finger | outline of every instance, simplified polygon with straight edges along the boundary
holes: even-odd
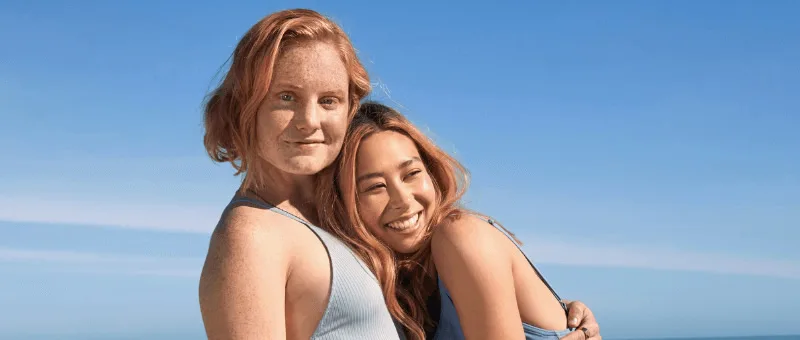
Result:
[[[585,335],[587,339],[591,339],[593,340],[597,337],[600,336],[600,331],[599,326],[600,325],[595,322],[591,323],[588,323],[590,324],[585,323],[577,330],[582,330]]]
[[[559,340],[587,340],[585,333],[582,330],[578,329],[576,330],[571,332]]]
[[[568,310],[568,328],[577,328],[584,319],[584,315],[585,305],[577,301],[575,301],[568,305],[569,309]]]

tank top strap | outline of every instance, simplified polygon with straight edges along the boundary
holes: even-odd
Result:
[[[247,197],[243,197],[239,196],[231,200],[230,205],[234,205],[236,203],[246,203],[254,205],[274,212],[296,221],[308,227],[316,228],[316,226],[307,221],[302,219],[295,215],[289,212],[271,204],[270,203],[252,199]]]
[[[329,297],[323,314],[310,340],[376,339],[404,339],[401,329],[388,311],[382,290],[376,277],[370,270],[347,245],[325,230],[285,210],[263,201],[235,195],[228,205],[228,209],[243,203],[276,213],[298,222],[310,229],[322,243],[327,253],[331,272]]]
[[[493,226],[496,229],[503,233],[522,254],[526,259],[536,274],[548,288],[554,296],[559,302],[564,310],[566,311],[568,308],[564,302],[556,292],[539,271],[527,255],[515,240],[513,236],[504,228],[499,225],[495,220],[489,217],[478,214],[473,214],[473,215]]]

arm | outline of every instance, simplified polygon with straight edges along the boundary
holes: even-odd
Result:
[[[504,251],[498,232],[476,217],[469,215],[465,215],[458,219],[444,224],[435,229],[431,242],[432,256],[440,278],[450,292],[466,339],[524,339],[522,323],[517,304],[512,273],[512,264],[510,255]]]
[[[269,339],[286,339],[285,318],[285,288],[289,266],[289,254],[280,228],[268,221],[248,219],[240,217],[231,219],[228,224],[217,228],[212,236],[207,257],[201,275],[199,289],[200,307],[207,335],[210,340]]]

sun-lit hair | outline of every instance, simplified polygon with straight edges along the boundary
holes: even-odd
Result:
[[[205,106],[204,119],[205,132],[204,143],[207,153],[215,162],[230,162],[236,171],[235,175],[246,174],[241,188],[248,189],[260,186],[263,180],[258,172],[259,162],[259,147],[256,136],[256,114],[268,92],[273,74],[273,68],[281,52],[290,42],[307,41],[318,41],[332,44],[337,47],[349,75],[349,90],[350,118],[354,115],[359,103],[371,90],[368,74],[358,58],[349,38],[336,23],[317,12],[306,9],[293,9],[273,13],[263,18],[249,29],[239,42],[233,53],[230,68],[221,83],[209,96]]]
[[[319,218],[323,226],[351,245],[372,269],[380,281],[390,312],[403,324],[410,339],[424,340],[424,329],[434,326],[427,312],[426,299],[436,290],[436,276],[430,249],[431,226],[438,225],[448,218],[457,218],[462,211],[459,204],[468,184],[468,172],[458,161],[439,148],[400,113],[382,104],[369,102],[361,105],[352,122],[345,138],[342,151],[334,164],[319,175],[317,185]],[[436,194],[436,208],[423,239],[422,247],[414,255],[400,258],[384,243],[370,233],[359,216],[357,209],[358,193],[356,189],[356,155],[362,140],[380,131],[394,131],[407,136],[416,144],[423,162],[432,180]]]

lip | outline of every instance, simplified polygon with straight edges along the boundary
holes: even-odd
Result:
[[[399,221],[401,221],[409,219],[414,216],[419,214],[422,212],[421,210],[414,213],[407,214],[387,222],[388,223],[383,223],[386,225]]]
[[[290,141],[287,143],[294,144],[302,144],[300,145],[309,144],[321,144],[325,142],[322,140],[301,140],[299,141]]]

